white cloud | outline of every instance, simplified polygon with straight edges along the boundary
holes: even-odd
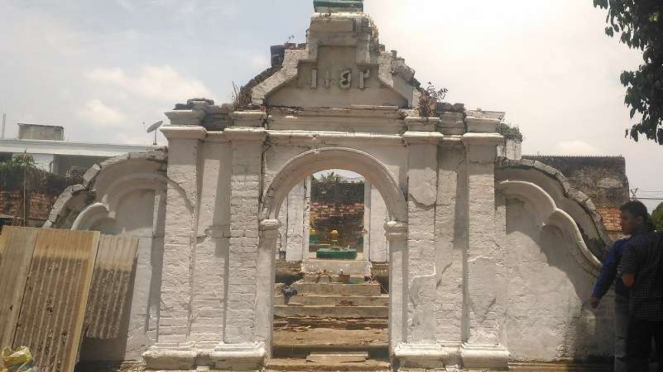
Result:
[[[158,66],[153,66],[150,65],[141,67],[136,74],[128,75],[122,68],[98,68],[93,70],[86,75],[89,81],[117,89],[122,93],[131,93],[137,95],[142,99],[149,99],[167,102],[169,104],[176,102],[182,102],[189,98],[200,97],[212,98],[212,94],[205,84],[198,80],[187,78],[168,65]]]
[[[581,156],[586,155],[597,155],[601,153],[599,149],[585,142],[578,140],[572,141],[563,141],[559,142],[556,146],[556,153],[560,155],[577,155]]]
[[[128,121],[128,117],[118,109],[111,108],[98,99],[91,99],[82,108],[77,111],[78,118],[90,124],[94,124],[108,126],[115,126],[124,124]]]

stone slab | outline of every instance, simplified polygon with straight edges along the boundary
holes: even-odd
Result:
[[[307,317],[334,318],[388,318],[388,308],[383,306],[303,306],[281,305],[274,306],[274,314],[278,317],[296,317],[294,316]]]
[[[318,371],[392,371],[391,364],[386,360],[376,360],[370,359],[361,363],[319,363],[315,365],[315,370]],[[266,366],[266,372],[275,371],[311,371],[312,365],[304,359],[294,358],[274,358],[269,361]]]
[[[307,362],[318,363],[356,363],[365,362],[369,357],[368,352],[330,352],[326,353],[322,352],[315,352],[310,354],[307,358]]]
[[[299,282],[292,285],[300,295],[312,294],[317,295],[328,295],[351,296],[381,296],[381,291],[379,283],[352,284],[335,284],[307,283]]]
[[[312,295],[310,296],[295,296],[290,299],[289,304],[292,305],[337,306],[388,306],[389,299],[388,295],[378,296],[316,296]],[[275,303],[278,305],[285,305],[283,296],[275,297]]]
[[[302,269],[306,273],[317,273],[325,270],[331,274],[339,274],[342,269],[345,275],[370,276],[371,272],[371,263],[367,261],[355,260],[326,260],[310,259],[304,261]]]

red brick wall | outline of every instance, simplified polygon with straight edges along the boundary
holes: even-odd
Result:
[[[57,195],[48,195],[38,192],[27,192],[27,198],[28,202],[24,203],[23,192],[19,191],[4,191],[0,190],[0,214],[14,217],[10,224],[15,225],[37,227],[41,227],[48,218],[53,205],[57,199]],[[26,224],[22,223],[25,216],[26,218]],[[27,210],[24,214],[24,209],[27,205]]]
[[[330,243],[330,231],[335,230],[339,231],[339,244],[342,246],[349,246],[355,248],[359,248],[359,239],[363,236],[364,226],[363,228],[364,203],[344,204],[337,204],[315,203],[311,203],[310,220],[318,235],[321,243]]]

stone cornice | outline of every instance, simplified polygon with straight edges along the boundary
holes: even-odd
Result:
[[[200,140],[204,139],[207,135],[207,131],[205,128],[198,126],[181,126],[169,125],[161,128],[161,131],[167,139],[195,139]]]
[[[497,133],[467,133],[462,136],[462,142],[467,146],[496,146],[500,144],[504,141],[504,137]]]
[[[228,128],[224,131],[226,138],[232,142],[264,142],[267,137],[267,131],[262,128],[236,128]]]
[[[467,127],[468,132],[473,133],[496,133],[500,120],[496,119],[488,118],[481,118],[468,116],[465,120]]]
[[[262,111],[236,111],[231,114],[231,116],[234,121],[234,127],[262,127],[262,125],[267,118],[267,114]]]
[[[270,130],[268,133],[270,142],[276,144],[304,144],[312,146],[318,144],[336,144],[340,145],[347,144],[354,144],[358,143],[363,144],[391,146],[403,146],[403,138],[398,135],[385,135],[365,133],[329,132],[305,131],[292,131],[278,130],[274,131]]]
[[[408,145],[417,145],[430,144],[435,145],[443,141],[444,135],[438,132],[427,132],[409,131],[403,134],[403,138]]]
[[[179,110],[169,111],[164,114],[170,119],[171,125],[176,126],[200,126],[206,114],[204,110],[194,109],[192,110]]]
[[[464,146],[463,144],[462,135],[445,135],[444,139],[443,140],[440,144],[443,146],[448,147],[460,147]]]
[[[405,124],[406,124],[409,131],[428,132],[432,132],[436,131],[437,127],[442,121],[440,118],[434,117],[409,117],[405,118]]]
[[[208,131],[206,141],[218,143],[229,143],[231,139],[229,139],[224,131]]]

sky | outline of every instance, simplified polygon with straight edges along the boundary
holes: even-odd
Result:
[[[192,97],[207,97],[223,103],[231,100],[233,84],[242,85],[269,65],[269,46],[289,41],[303,42],[313,8],[310,0],[0,0],[0,111],[8,115],[7,137],[16,136],[16,122],[63,125],[69,141],[81,141],[150,144],[152,137],[145,133],[145,126],[165,118],[164,112]],[[618,81],[621,70],[637,68],[642,56],[604,34],[606,12],[593,8],[591,0],[365,0],[366,12],[373,17],[380,31],[380,40],[390,50],[396,50],[417,73],[418,80],[449,89],[447,101],[465,103],[468,109],[506,111],[509,123],[519,126],[525,137],[523,149],[526,154],[589,155],[625,155],[631,188],[640,190],[638,196],[663,196],[663,147],[647,142],[634,143],[623,136],[630,124],[629,111],[623,103],[625,90]]]

